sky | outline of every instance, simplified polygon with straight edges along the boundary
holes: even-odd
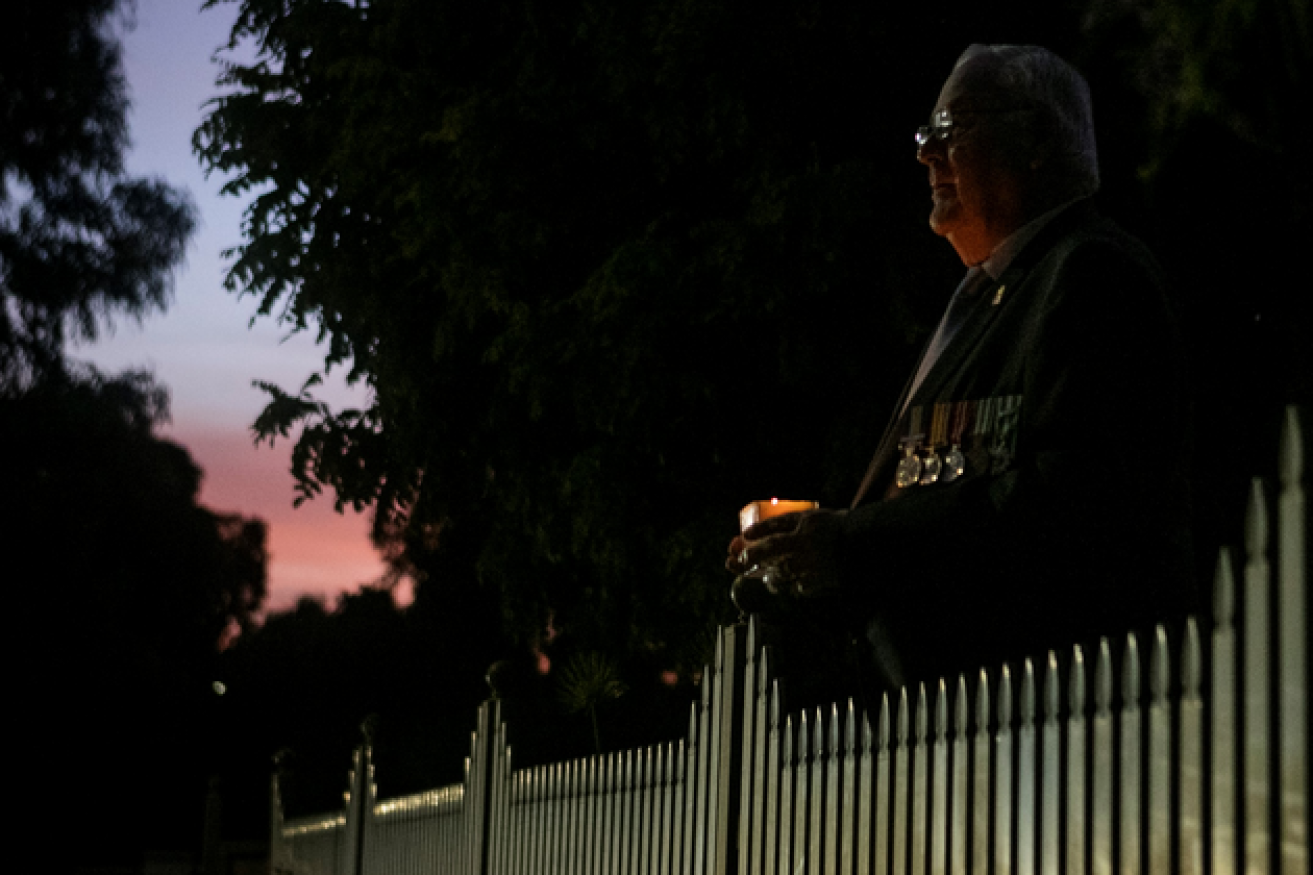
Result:
[[[238,7],[228,3],[200,12],[201,0],[136,0],[135,25],[121,30],[130,99],[128,172],[135,176],[158,177],[189,192],[197,207],[199,223],[184,266],[175,273],[174,299],[165,313],[149,316],[139,324],[123,318],[94,342],[77,347],[72,355],[110,373],[130,368],[150,370],[171,392],[172,421],[160,434],[185,446],[204,471],[200,502],[215,511],[261,517],[269,526],[268,609],[288,609],[304,594],[324,596],[331,606],[337,594],[376,580],[385,568],[368,539],[368,514],[337,513],[328,495],[294,508],[294,480],[289,472],[291,443],[256,446],[250,428],[266,397],[251,384],[259,378],[295,392],[324,359],[311,334],[293,335],[267,317],[251,324],[258,301],[225,291],[223,249],[239,243],[243,200],[220,196],[221,177],[207,177],[191,150],[191,135],[203,119],[204,103],[219,93],[214,51],[225,43]],[[365,403],[365,390],[331,379],[318,396],[338,407]]]

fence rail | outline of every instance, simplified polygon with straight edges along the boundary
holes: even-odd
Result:
[[[684,739],[647,748],[516,770],[495,700],[480,706],[463,783],[399,799],[377,800],[368,745],[357,750],[343,811],[285,822],[274,779],[271,867],[275,875],[622,875],[800,875],[925,875],[929,873],[1112,875],[1243,872],[1308,875],[1310,823],[1309,604],[1308,436],[1293,408],[1284,425],[1276,500],[1257,479],[1252,486],[1242,555],[1224,548],[1218,561],[1211,622],[1100,643],[1095,653],[1071,651],[900,691],[867,715],[850,702],[786,713],[768,648],[758,647],[755,624],[722,628]]]

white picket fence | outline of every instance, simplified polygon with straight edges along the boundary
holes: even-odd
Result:
[[[1309,552],[1307,437],[1293,408],[1284,427],[1278,495],[1271,505],[1262,482],[1253,482],[1242,557],[1224,549],[1218,563],[1211,628],[1155,629],[1149,637],[1101,642],[1096,653],[1050,653],[1041,661],[905,690],[868,716],[849,704],[785,714],[768,648],[758,648],[753,624],[723,628],[685,739],[654,747],[517,770],[495,701],[480,706],[464,783],[400,799],[377,800],[368,746],[358,749],[344,809],[321,817],[284,822],[275,779],[271,871],[301,875],[669,875],[739,872],[743,875],[957,875],[1113,875],[1180,873],[1310,875]]]

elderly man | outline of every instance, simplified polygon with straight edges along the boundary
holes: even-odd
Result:
[[[1098,213],[1090,199],[1099,183],[1088,88],[1079,73],[1047,50],[1034,47],[973,45],[959,58],[917,140],[917,159],[929,170],[931,229],[950,243],[968,269],[895,409],[850,509],[766,520],[732,543],[728,568],[737,573],[775,567],[766,583],[799,596],[823,596],[868,644],[887,685],[934,678],[1167,620],[1193,608],[1187,468],[1189,449],[1182,351],[1173,312],[1156,263],[1141,244]]]

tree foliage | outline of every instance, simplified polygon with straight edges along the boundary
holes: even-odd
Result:
[[[70,380],[47,380],[16,397],[0,397],[0,463],[6,486],[6,505],[0,513],[0,540],[11,567],[5,578],[8,611],[21,619],[21,634],[14,636],[12,699],[22,715],[25,751],[18,776],[28,798],[24,811],[43,813],[30,834],[52,842],[48,829],[62,829],[44,816],[75,787],[111,787],[117,802],[81,828],[87,830],[70,858],[78,862],[129,862],[145,848],[189,848],[196,839],[209,764],[211,687],[220,647],[237,628],[249,628],[265,594],[265,527],[259,520],[212,512],[196,504],[201,472],[183,448],[152,433],[167,413],[166,394],[147,377],[134,373],[111,378],[85,372]]]
[[[0,31],[0,244],[0,388],[20,387],[64,367],[65,342],[72,337],[93,338],[114,313],[139,317],[166,305],[171,268],[180,262],[195,221],[188,196],[158,180],[128,177],[122,161],[128,140],[125,117],[128,102],[121,65],[121,47],[112,29],[119,0],[71,0],[54,3],[25,0],[6,10],[5,25]]]

